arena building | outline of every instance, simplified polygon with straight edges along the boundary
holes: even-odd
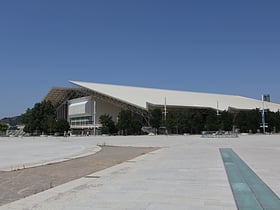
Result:
[[[104,114],[109,114],[116,123],[120,110],[129,110],[142,116],[148,121],[148,111],[159,107],[165,114],[172,110],[194,109],[202,111],[211,109],[219,111],[226,111],[235,112],[240,110],[261,109],[268,109],[275,112],[280,110],[280,104],[272,103],[266,95],[265,100],[258,100],[246,97],[231,95],[191,92],[159,89],[127,86],[104,84],[73,81],[69,81],[77,88],[67,88],[55,87],[51,89],[44,99],[51,102],[55,107],[57,111],[57,119],[68,119],[71,129],[81,132],[95,132],[95,129],[100,127],[99,117]]]

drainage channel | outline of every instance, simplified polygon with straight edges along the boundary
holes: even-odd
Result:
[[[235,200],[238,210],[247,210],[251,209],[258,210],[280,210],[280,199],[256,174],[234,151],[230,148],[220,148],[220,153],[222,157],[227,174],[231,187]]]

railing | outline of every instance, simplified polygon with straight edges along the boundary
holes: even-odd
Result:
[[[80,122],[80,123],[78,122],[74,122],[76,123],[71,123],[70,126],[70,128],[79,129],[87,128],[90,129],[95,127],[96,128],[102,127],[102,125],[100,124],[95,124],[94,126],[94,124],[90,122],[86,123]]]
[[[203,131],[202,134],[202,136],[200,137],[205,138],[237,138],[238,136],[239,135],[235,132],[229,131]]]
[[[22,136],[26,133],[22,130],[24,129],[18,129],[14,130],[7,130],[6,135],[7,136]]]
[[[141,128],[142,132],[146,133],[151,134],[151,133],[156,134],[156,129],[151,127],[145,126]]]

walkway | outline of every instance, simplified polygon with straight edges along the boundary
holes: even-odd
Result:
[[[220,148],[231,148],[278,197],[280,193],[280,169],[279,165],[280,153],[280,136],[261,136],[242,136],[238,138],[228,139],[199,138],[201,136],[153,136],[131,137],[97,137],[80,140],[76,139],[78,141],[95,145],[99,144],[129,146],[161,147],[161,149],[151,152],[131,160],[59,186],[46,191],[0,207],[0,209],[18,210],[22,209],[43,210],[51,209],[58,210],[76,210],[81,209],[85,210],[100,209],[104,210],[108,209],[121,210],[125,209],[138,210],[148,209],[157,210],[181,209],[188,210],[236,210],[237,208],[233,194],[220,152]]]

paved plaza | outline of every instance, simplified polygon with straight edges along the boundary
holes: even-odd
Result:
[[[105,209],[121,210],[125,209],[138,210],[188,209],[195,210],[205,209],[210,210],[233,210],[237,209],[231,188],[220,152],[220,148],[231,148],[278,197],[280,197],[280,169],[279,165],[280,153],[280,135],[242,135],[237,138],[202,138],[198,136],[150,136],[82,137],[56,138],[52,137],[32,138],[0,138],[0,169],[7,171],[64,160],[94,153],[100,150],[99,145],[161,147],[159,149],[98,172],[8,204],[0,206],[0,210],[21,210],[25,209],[40,210],[79,210]]]

